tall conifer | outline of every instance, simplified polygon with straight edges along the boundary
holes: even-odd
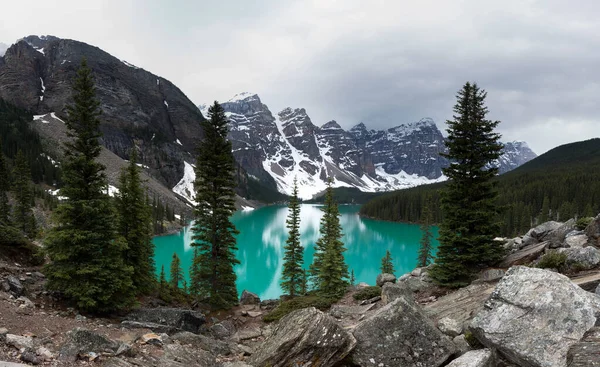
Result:
[[[11,186],[10,184],[8,168],[5,161],[1,145],[0,146],[0,225],[8,225],[10,222],[10,215],[11,209],[8,200],[8,192]]]
[[[152,290],[156,285],[154,257],[154,246],[152,242],[152,209],[148,203],[146,194],[140,178],[140,169],[137,165],[137,151],[135,147],[131,150],[129,165],[123,169],[119,178],[119,192],[116,196],[116,204],[118,215],[118,233],[127,241],[127,248],[125,252],[125,264],[132,267],[134,272],[132,279],[137,293],[146,294]]]
[[[201,124],[204,133],[204,137],[199,146],[196,168],[195,197],[197,204],[194,210],[195,220],[193,228],[193,246],[198,247],[198,254],[194,260],[195,272],[191,287],[196,290],[213,308],[230,308],[237,303],[236,275],[233,267],[240,262],[234,257],[237,249],[235,235],[239,233],[229,218],[235,211],[235,182],[234,178],[235,164],[232,152],[231,143],[227,138],[228,131],[226,113],[217,101],[208,110],[209,120],[203,120]]]
[[[503,250],[500,243],[492,240],[499,233],[499,226],[496,220],[500,210],[496,201],[497,195],[492,178],[497,175],[499,169],[493,166],[493,162],[501,156],[502,145],[499,141],[500,137],[494,130],[500,122],[486,119],[488,110],[485,104],[486,92],[480,89],[476,84],[466,83],[458,93],[453,119],[448,121],[448,137],[446,143],[449,152],[443,155],[451,161],[450,166],[442,170],[449,180],[443,192],[442,201],[443,218],[440,228],[440,244],[437,254],[436,265],[430,273],[436,282],[443,285],[455,287],[468,284],[479,269],[495,264],[503,257]]]
[[[132,304],[134,294],[131,277],[134,269],[124,264],[123,255],[126,243],[118,238],[114,225],[115,219],[114,208],[106,192],[107,182],[104,172],[105,167],[96,161],[101,151],[99,124],[99,103],[95,97],[95,89],[91,71],[84,58],[78,71],[73,90],[74,104],[67,107],[68,115],[66,123],[71,140],[65,144],[64,160],[62,165],[64,185],[61,189],[61,195],[66,197],[55,211],[56,226],[50,230],[45,242],[45,246],[52,262],[45,269],[48,281],[47,285],[49,289],[61,292],[64,296],[73,301],[80,309],[92,312],[108,312],[124,308]]]
[[[289,212],[286,224],[288,231],[288,237],[286,241],[284,257],[284,261],[281,288],[292,297],[301,294],[303,271],[303,248],[300,242],[300,204],[298,198],[298,192],[297,181],[294,180],[293,194],[289,202]]]
[[[179,285],[184,282],[184,278],[183,271],[181,267],[181,262],[177,254],[178,253],[173,253],[173,255],[170,270],[170,283],[171,287],[175,290],[179,289]]]
[[[16,155],[14,171],[13,175],[14,179],[13,188],[15,195],[15,199],[16,203],[14,213],[13,224],[29,237],[33,239],[36,235],[36,222],[33,214],[32,207],[34,203],[31,172],[26,158],[21,150],[19,150]]]
[[[420,246],[418,254],[417,267],[424,267],[428,266],[431,262],[432,258],[432,244],[431,242],[433,237],[431,229],[431,225],[433,224],[431,209],[431,201],[427,198],[425,206],[422,213],[421,224],[420,228],[422,235],[420,242]]]
[[[386,250],[386,254],[382,259],[381,267],[380,269],[382,273],[390,274],[394,274],[394,269],[391,254],[389,250]]]

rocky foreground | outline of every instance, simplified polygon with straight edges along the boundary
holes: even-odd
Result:
[[[276,306],[278,301],[261,301],[252,293],[244,292],[239,306],[227,313],[205,314],[199,311],[167,308],[141,308],[121,318],[107,319],[85,317],[70,309],[61,309],[43,289],[44,277],[36,268],[25,268],[16,264],[0,263],[0,361],[0,366],[27,364],[53,366],[75,366],[92,365],[116,367],[149,366],[412,366],[435,367],[439,366],[468,367],[525,366],[529,367],[600,366],[600,297],[596,292],[600,278],[600,214],[582,231],[576,230],[575,221],[545,223],[529,231],[525,236],[503,241],[509,253],[501,268],[484,270],[470,286],[452,292],[436,287],[428,276],[427,268],[419,268],[397,279],[391,274],[381,274],[377,280],[382,295],[363,301],[355,301],[351,295],[367,285],[362,284],[349,291],[348,295],[326,312],[309,307],[290,313],[275,324],[266,324],[261,319]]]

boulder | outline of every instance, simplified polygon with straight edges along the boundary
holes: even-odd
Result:
[[[121,322],[121,326],[125,328],[134,329],[149,329],[156,333],[160,333],[173,334],[181,331],[180,329],[175,327],[162,324],[148,322],[144,322],[130,321],[126,320]]]
[[[377,286],[381,287],[386,283],[392,283],[396,282],[396,277],[392,274],[382,273],[377,276],[376,281]]]
[[[119,351],[124,349],[121,343],[111,340],[104,336],[83,328],[76,328],[67,333],[67,338],[65,342],[62,346],[59,352],[59,359],[67,361],[76,361],[80,355],[90,355],[95,354],[99,355],[103,354],[114,355]]]
[[[4,343],[6,340],[6,336],[8,333],[8,329],[0,327],[0,343]]]
[[[412,297],[412,292],[405,283],[385,283],[382,288],[381,299],[384,305],[386,305],[392,302],[396,299],[403,296]]]
[[[537,226],[529,230],[526,235],[534,238],[539,241],[543,241],[543,239],[546,235],[562,226],[564,224],[559,222],[553,221],[548,221]]]
[[[567,263],[571,268],[575,268],[579,270],[587,270],[592,269],[596,267],[600,264],[600,250],[592,246],[589,246],[584,248],[564,248],[558,249],[558,251],[567,255]]]
[[[453,342],[456,346],[458,349],[460,355],[461,355],[471,350],[472,348],[468,342],[466,341],[464,333],[453,338]]]
[[[566,222],[557,228],[547,233],[543,236],[541,238],[542,241],[548,241],[550,242],[549,246],[552,248],[557,248],[562,246],[567,234],[575,230],[576,224],[575,219],[571,219]]]
[[[529,263],[537,258],[544,253],[546,248],[549,243],[547,242],[536,243],[536,244],[525,247],[507,256],[499,265],[502,268],[508,268],[514,265],[520,265]]]
[[[174,308],[144,308],[133,311],[126,317],[126,321],[145,323],[155,324],[154,327],[149,327],[152,331],[159,332],[172,333],[173,329],[177,331],[187,331],[195,333],[199,333],[204,329],[204,325],[206,321],[205,317],[202,313],[190,310]],[[161,330],[156,329],[156,325],[162,325]]]
[[[594,327],[588,331],[580,341],[571,346],[567,354],[567,365],[570,367],[595,367],[600,366],[600,327]]]
[[[447,365],[447,367],[494,367],[495,365],[492,351],[489,349],[482,349],[480,350],[475,350],[467,352]]]
[[[19,279],[14,276],[10,275],[11,276],[8,276],[6,280],[9,288],[12,293],[17,297],[21,296],[24,292],[24,288]]]
[[[540,242],[535,238],[527,234],[522,237],[522,239],[521,243],[518,247],[519,250],[525,247],[531,246],[536,244]]]
[[[15,347],[17,349],[29,349],[33,347],[33,338],[28,336],[23,336],[10,334],[6,334],[5,338],[5,342],[7,345]]]
[[[516,266],[508,270],[487,301],[484,308],[476,315],[471,324],[471,330],[478,340],[488,347],[497,350],[510,361],[520,366],[537,367],[562,367],[566,365],[567,353],[571,346],[580,340],[586,332],[596,324],[596,314],[600,309],[600,298],[582,289],[573,283],[565,276],[551,271],[521,266]]]
[[[309,366],[314,367],[332,366],[341,361],[352,349],[356,342],[353,336],[339,325],[332,317],[314,308],[310,307],[292,312],[280,320],[270,336],[257,348],[257,352],[251,357],[250,364],[256,366],[270,366],[274,367],[293,366]]]
[[[231,354],[233,348],[229,344],[222,341],[211,338],[200,334],[196,334],[184,331],[176,334],[171,337],[171,340],[176,341],[184,345],[190,345],[197,348],[207,351],[215,355],[221,355],[226,356]]]
[[[359,290],[364,288],[368,288],[369,286],[370,285],[364,282],[361,282],[357,284],[356,288]]]
[[[437,325],[439,330],[443,333],[452,337],[459,336],[463,331],[463,327],[461,323],[456,320],[452,319],[448,317],[444,317],[438,321]]]
[[[164,353],[158,364],[152,364],[152,366],[170,367],[199,366],[205,367],[221,366],[217,364],[216,359],[211,353],[203,350],[177,344],[168,344],[164,346]]]
[[[481,273],[479,277],[480,280],[486,282],[491,282],[496,281],[500,279],[504,276],[505,272],[504,270],[500,269],[486,269],[481,272]]]
[[[421,277],[414,277],[409,275],[409,276],[404,278],[400,278],[397,283],[398,284],[402,284],[404,285],[413,292],[418,292],[427,288],[431,286],[432,284],[421,279]]]
[[[34,365],[38,365],[42,362],[41,358],[38,357],[35,352],[29,349],[26,350],[22,352],[20,356],[20,360],[29,364]]]
[[[565,246],[565,247],[574,248],[581,248],[585,246],[588,242],[588,238],[587,235],[583,234],[579,234],[579,235],[570,236],[566,237],[564,242]]]
[[[353,332],[356,342],[356,346],[350,356],[352,363],[362,366],[409,366],[436,367],[444,364],[453,354],[457,352],[457,348],[449,337],[440,332],[411,297],[401,296],[380,309],[356,326]]]
[[[585,234],[588,236],[590,244],[597,245],[595,246],[600,246],[600,214],[597,215],[588,225],[585,230]]]
[[[244,290],[240,298],[240,304],[243,305],[257,305],[261,303],[259,296],[254,293]]]

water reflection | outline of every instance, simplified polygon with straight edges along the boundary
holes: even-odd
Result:
[[[258,294],[262,299],[275,298],[281,294],[280,283],[283,264],[283,254],[287,233],[286,222],[288,211],[287,207],[278,207],[274,206],[248,212],[238,212],[231,218],[240,232],[237,238],[238,250],[237,256],[241,263],[235,270],[238,277],[238,290],[247,289]],[[361,219],[357,214],[359,206],[340,206],[341,217],[340,222],[343,230],[346,249],[345,258],[350,268],[354,270],[357,282],[363,281],[372,284],[379,272],[380,262],[386,250],[391,250],[397,275],[411,270],[415,266],[420,236],[419,226],[414,225]],[[175,250],[181,258],[186,278],[193,254],[191,246],[191,231],[187,228],[179,234],[155,238],[157,272],[163,264],[167,273],[172,255]],[[323,214],[318,205],[305,205],[301,205],[301,244],[305,249],[304,258],[306,269],[312,261],[314,250],[314,244],[319,236],[319,223]]]

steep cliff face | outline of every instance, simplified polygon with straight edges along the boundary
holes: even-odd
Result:
[[[202,135],[199,123],[203,118],[199,110],[177,87],[167,80],[116,58],[96,47],[81,42],[48,36],[43,37],[29,36],[10,46],[0,60],[0,97],[37,115],[54,112],[59,116],[65,117],[65,106],[71,102],[71,87],[81,60],[85,57],[94,74],[98,98],[101,102],[103,143],[107,148],[122,158],[127,159],[129,150],[135,142],[141,149],[141,163],[149,167],[152,174],[167,186],[173,187],[184,174],[184,159],[190,159],[190,155]]]
[[[236,159],[252,176],[284,193],[291,194],[294,179],[298,180],[300,197],[309,199],[325,189],[328,178],[332,178],[334,187],[355,187],[363,191],[385,191],[445,180],[441,170],[450,162],[439,154],[446,152],[445,138],[432,119],[424,118],[415,122],[402,124],[386,130],[369,130],[362,122],[346,132],[336,121],[330,121],[320,126],[315,125],[304,108],[286,108],[276,114],[272,113],[256,94],[242,93],[222,104],[231,122],[230,137]],[[513,142],[505,144],[505,155],[495,163],[502,173],[517,167],[536,156],[524,143]]]

